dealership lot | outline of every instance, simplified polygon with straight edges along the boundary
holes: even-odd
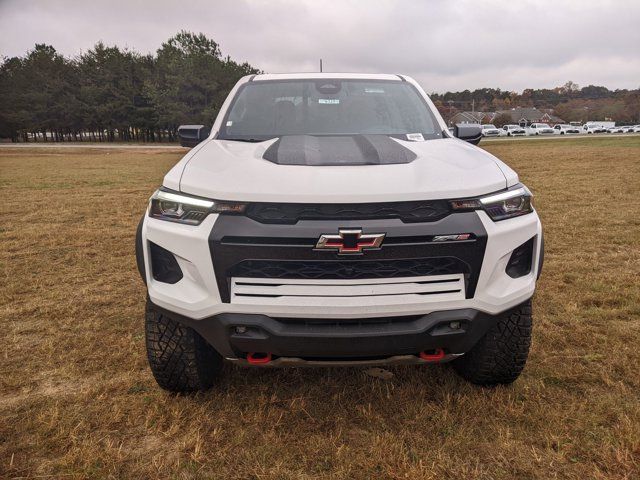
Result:
[[[606,133],[608,134],[569,134],[561,135],[557,134],[540,136],[514,136],[510,137],[504,136],[489,138],[483,138],[481,144],[497,141],[528,141],[535,140],[533,141],[542,140],[574,140],[578,139],[583,140],[593,140],[607,138],[616,139],[620,139],[634,137],[640,137],[640,133],[612,134]]]
[[[484,139],[480,144],[512,166],[535,194],[535,203],[545,226],[547,253],[539,290],[533,302],[537,317],[531,356],[524,373],[512,387],[484,390],[464,383],[444,365],[431,368],[395,367],[391,379],[374,378],[357,369],[252,370],[223,376],[224,388],[192,397],[168,395],[156,386],[146,364],[141,316],[146,292],[135,268],[133,240],[135,227],[150,193],[185,149],[109,146],[109,150],[47,145],[0,148],[0,183],[3,189],[1,258],[4,288],[0,294],[0,327],[4,333],[4,351],[0,359],[0,477],[139,478],[319,478],[636,478],[640,473],[640,378],[636,369],[640,362],[640,255],[637,187],[640,183],[640,134],[595,135]]]

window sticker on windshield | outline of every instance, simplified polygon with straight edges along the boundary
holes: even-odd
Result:
[[[321,98],[317,100],[319,104],[339,104],[341,100],[337,99],[325,99]]]
[[[365,93],[376,93],[378,94],[383,93],[381,94],[385,93],[384,89],[380,88],[365,88]]]
[[[232,126],[233,122],[234,121],[227,121],[226,124],[227,128],[228,127]]]
[[[424,141],[424,138],[422,134],[420,133],[408,133],[407,135],[406,133],[407,140],[412,141]]]

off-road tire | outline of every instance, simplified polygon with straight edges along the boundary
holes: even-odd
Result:
[[[500,315],[497,322],[471,350],[453,362],[454,368],[461,377],[475,384],[485,386],[492,386],[500,384],[509,384],[515,381],[521,373],[526,363],[531,342],[532,326],[532,308],[530,300]]]
[[[151,304],[147,302],[145,317],[145,330],[147,355],[151,370],[159,386],[166,390],[173,392],[191,392],[207,390],[212,386],[223,364],[222,357],[193,329],[175,321],[163,314],[155,310]]]

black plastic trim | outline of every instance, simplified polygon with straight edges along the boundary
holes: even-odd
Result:
[[[390,218],[399,218],[406,223],[415,223],[435,221],[445,217],[453,212],[449,202],[445,200],[425,200],[421,201],[382,202],[360,203],[290,203],[256,202],[248,203],[244,215],[262,223],[285,224],[294,224],[301,220],[356,220]]]
[[[140,220],[136,229],[135,246],[136,265],[143,282],[147,284],[145,263],[144,260],[144,256],[142,236],[142,231],[144,220],[146,213],[145,213]]]
[[[194,329],[225,358],[243,358],[250,352],[270,353],[275,356],[296,357],[305,359],[336,358],[356,360],[366,358],[418,353],[424,350],[443,348],[446,353],[460,354],[468,352],[496,322],[498,317],[473,309],[463,309],[434,312],[424,315],[354,319],[326,319],[274,318],[266,315],[231,313],[225,313],[199,320],[194,320],[156,306],[152,307],[176,321]],[[452,329],[449,322],[460,322],[460,328]]]
[[[513,278],[519,278],[530,273],[533,266],[533,259],[535,243],[535,235],[514,249],[512,253],[505,269],[506,274]]]
[[[538,264],[537,275],[536,279],[539,279],[541,274],[544,262],[544,255],[545,251],[544,236],[542,233],[540,236],[540,252],[538,260]]]
[[[166,249],[152,242],[148,242],[149,247],[152,273],[153,278],[157,281],[170,284],[174,284],[180,281],[183,277],[183,273],[173,253]]]

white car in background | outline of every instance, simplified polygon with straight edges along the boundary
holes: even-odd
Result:
[[[525,128],[515,124],[507,124],[509,125],[504,125],[503,128],[502,134],[508,136],[526,136],[527,134],[526,130]]]
[[[555,130],[545,123],[532,123],[529,127],[529,135],[551,135],[555,133]]]
[[[640,133],[640,125],[636,125],[631,128],[633,129],[629,131],[635,133]]]
[[[483,124],[482,127],[482,136],[485,137],[496,137],[500,136],[501,133],[499,129],[492,124]]]
[[[600,125],[596,125],[592,124],[590,125],[584,125],[583,128],[584,132],[588,134],[602,133],[606,133],[607,131],[605,128]]]
[[[625,131],[625,127],[619,126],[615,126],[607,129],[607,133],[624,133]]]
[[[558,124],[553,127],[556,134],[564,135],[565,134],[578,134],[580,133],[580,129],[578,127],[567,124]]]

